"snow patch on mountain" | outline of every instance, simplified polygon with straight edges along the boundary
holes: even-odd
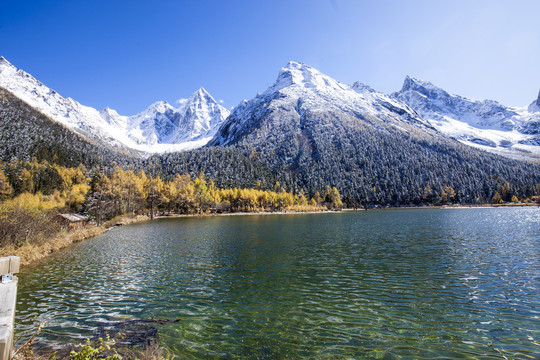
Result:
[[[64,98],[54,90],[50,89],[25,71],[18,69],[0,56],[0,86],[10,91],[33,107],[60,123],[75,131],[95,140],[100,140],[117,148],[124,149],[129,148],[150,153],[176,151],[197,148],[205,145],[214,135],[219,127],[229,115],[229,111],[216,102],[202,87],[186,99],[178,99],[176,108],[164,101],[156,102],[140,113],[130,116],[123,116],[114,110],[107,107],[99,111],[93,108],[85,106],[70,98]]]

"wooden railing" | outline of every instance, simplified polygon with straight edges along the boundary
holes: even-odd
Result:
[[[19,272],[20,258],[15,256],[13,256],[0,258],[0,275],[1,279],[0,286],[0,360],[9,360],[12,352],[14,331],[14,320],[16,300],[17,290],[17,277],[13,275]]]

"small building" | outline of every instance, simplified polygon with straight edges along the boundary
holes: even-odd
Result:
[[[88,222],[88,217],[83,215],[77,214],[58,214],[56,217],[63,227],[70,230],[85,227]]]

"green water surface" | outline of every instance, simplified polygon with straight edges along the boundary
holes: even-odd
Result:
[[[158,326],[159,339],[162,345],[179,358],[234,358],[403,359],[466,358],[493,359],[511,357],[540,359],[540,208],[489,208],[485,209],[413,209],[296,215],[241,216],[164,219],[116,228],[98,237],[72,246],[23,271],[20,275],[16,327],[18,341],[22,342],[34,331],[36,321],[47,321],[38,343],[56,347],[94,336],[99,325],[134,319],[165,318],[182,321]]]

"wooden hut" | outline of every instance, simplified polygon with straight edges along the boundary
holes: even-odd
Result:
[[[63,227],[70,230],[74,229],[78,229],[84,227],[88,222],[88,217],[78,214],[58,214],[56,218],[61,223]]]

